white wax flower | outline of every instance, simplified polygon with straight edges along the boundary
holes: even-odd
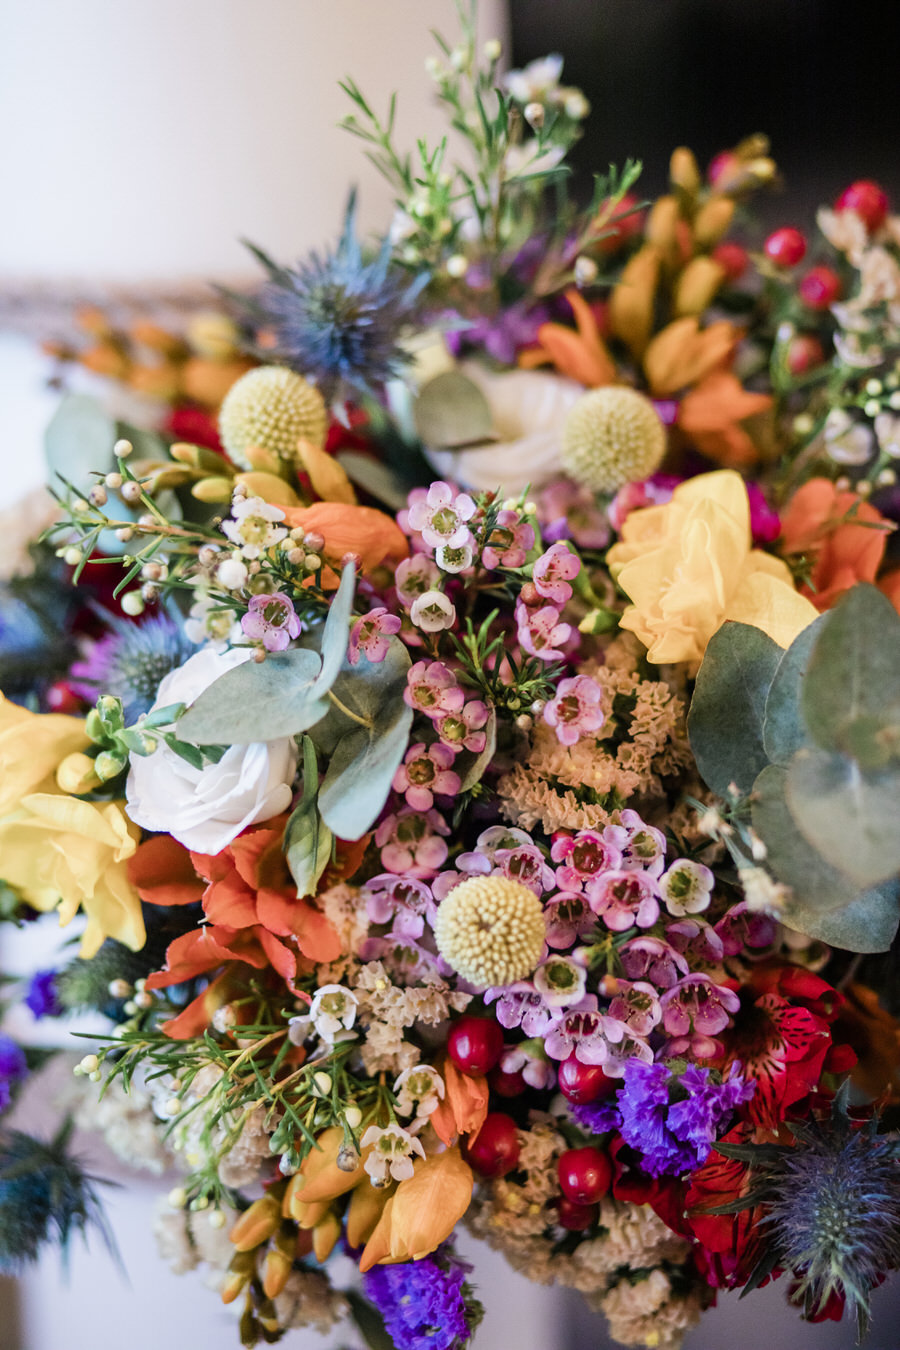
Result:
[[[168,833],[190,850],[211,856],[219,853],[248,826],[266,820],[289,808],[297,759],[296,745],[291,737],[269,742],[230,746],[219,761],[195,769],[160,740],[157,749],[148,757],[133,756],[126,786],[127,813],[142,829]],[[223,652],[207,646],[161,680],[154,708],[192,702],[223,673],[253,657],[252,649],[233,649]]]

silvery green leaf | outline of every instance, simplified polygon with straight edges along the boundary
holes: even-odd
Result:
[[[176,723],[179,737],[197,744],[245,744],[268,741],[295,735],[309,726],[308,717],[322,714],[322,702],[310,697],[310,691],[321,668],[321,660],[317,653],[304,648],[296,648],[283,652],[269,654],[263,662],[248,661],[225,672],[199,696]]]
[[[491,412],[486,398],[477,385],[460,371],[452,370],[437,375],[423,386],[413,406],[413,416],[417,433],[424,444],[436,448],[457,448],[480,443],[491,439],[492,425]]]
[[[809,743],[809,736],[803,721],[801,709],[801,690],[813,647],[828,616],[822,615],[800,633],[779,661],[766,701],[763,728],[763,741],[766,754],[773,763],[786,764],[796,750]]]
[[[297,887],[297,897],[302,899],[315,893],[318,882],[331,858],[333,834],[321,818],[317,802],[318,776],[315,750],[309,736],[303,736],[303,778],[304,784],[302,798],[289,818],[285,833],[284,848],[287,864]]]
[[[68,394],[62,400],[46,429],[44,437],[44,449],[50,485],[59,488],[58,475],[86,493],[95,480],[91,476],[93,472],[105,473],[114,467],[113,447],[117,438],[117,426],[98,400],[83,394]]]
[[[808,904],[802,907],[789,905],[783,916],[786,924],[809,937],[855,953],[875,953],[889,950],[900,925],[900,908],[897,883],[889,882],[865,892],[840,909],[823,912]]]
[[[856,897],[859,890],[848,878],[829,864],[801,833],[787,804],[786,791],[787,770],[782,766],[770,765],[761,772],[754,784],[752,796],[752,824],[767,850],[766,865],[782,883],[790,887],[798,901],[807,902],[819,913],[843,907]]]
[[[347,656],[350,626],[355,586],[355,568],[352,562],[344,566],[339,587],[332,599],[322,631],[320,651],[322,667],[313,684],[313,697],[322,698],[334,683]]]
[[[486,736],[486,742],[483,750],[472,758],[471,761],[461,774],[461,792],[467,791],[480,781],[496,750],[497,732],[497,722],[496,711],[492,706],[484,729]]]
[[[336,458],[353,483],[395,511],[399,511],[407,506],[408,498],[408,489],[402,478],[392,470],[390,466],[359,452],[347,450],[337,453]]]
[[[786,799],[792,816],[803,835],[825,860],[845,875],[860,889],[871,887],[894,876],[900,869],[900,771],[867,772],[853,759],[810,746],[797,752],[787,768]]]

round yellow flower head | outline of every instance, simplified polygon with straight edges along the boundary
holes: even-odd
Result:
[[[326,407],[320,392],[299,375],[283,367],[263,366],[246,373],[229,390],[219,413],[219,430],[225,450],[234,463],[245,469],[253,467],[246,451],[252,448],[261,448],[277,456],[281,462],[290,465],[300,462],[298,443],[302,438],[320,447],[325,439],[328,421]]]
[[[504,986],[529,976],[540,960],[546,935],[542,906],[534,892],[519,882],[499,876],[480,876],[465,880],[450,891],[438,908],[434,931],[439,951],[451,967],[466,980],[477,986]]]
[[[663,458],[666,446],[665,429],[651,402],[631,388],[611,386],[591,390],[578,399],[568,414],[562,433],[561,466],[569,476],[594,491],[611,493],[628,483],[646,478],[657,469]]]

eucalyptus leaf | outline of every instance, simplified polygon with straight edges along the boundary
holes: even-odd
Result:
[[[176,723],[179,737],[197,744],[245,744],[268,741],[295,734],[307,729],[309,715],[322,716],[323,706],[320,700],[310,699],[310,691],[321,668],[321,659],[317,653],[303,647],[269,655],[260,663],[249,660],[227,671],[203,691]]]
[[[711,638],[698,674],[688,721],[690,743],[701,775],[708,786],[721,797],[728,797],[733,783],[743,797],[749,792],[757,776],[768,763],[763,741],[763,721],[767,696],[782,655],[782,649],[759,628],[741,623],[728,622]]]
[[[809,743],[809,736],[802,718],[801,705],[801,690],[813,649],[828,615],[822,615],[800,633],[779,661],[766,701],[763,728],[763,741],[766,754],[773,763],[786,764],[797,749]]]
[[[354,484],[395,511],[403,510],[408,504],[408,488],[403,479],[388,465],[380,462],[363,453],[348,450],[337,453],[336,458]]]
[[[322,663],[321,670],[314,682],[312,692],[314,697],[322,697],[330,689],[338,675],[347,655],[355,586],[355,565],[351,562],[344,566],[339,587],[332,600],[322,631],[320,654]]]
[[[285,833],[284,848],[287,864],[297,887],[297,897],[302,899],[315,893],[318,882],[331,858],[333,834],[321,818],[317,802],[318,776],[315,750],[309,736],[303,736],[303,791],[302,798],[289,818]]]
[[[900,733],[900,618],[889,600],[872,585],[858,584],[848,591],[828,615],[813,649],[801,695],[803,717],[813,741],[824,750],[854,754],[865,768],[881,768],[890,756],[890,751]],[[880,749],[878,731],[887,733]]]
[[[114,467],[113,447],[117,438],[117,424],[108,414],[98,400],[83,394],[69,394],[64,397],[47,427],[44,436],[44,451],[51,486],[60,486],[55,481],[57,475],[70,481],[86,492],[93,481],[90,476],[94,472],[105,473]]]
[[[787,769],[786,798],[791,814],[803,835],[828,863],[842,872],[860,889],[873,886],[894,876],[900,869],[900,771],[867,773],[852,759],[814,747],[797,751]]]
[[[782,916],[787,926],[793,928],[809,937],[846,950],[859,953],[872,953],[888,951],[900,925],[900,905],[898,901],[898,886],[894,881],[864,892],[841,909],[822,912],[813,905],[789,903]]]
[[[807,906],[818,914],[843,908],[857,897],[860,888],[827,862],[799,831],[788,807],[786,793],[787,768],[771,764],[762,771],[754,784],[752,796],[752,825],[767,850],[766,863],[778,880],[792,889],[796,903]],[[795,927],[806,933],[806,927],[796,922]]]
[[[492,438],[492,418],[487,400],[477,385],[460,371],[452,370],[437,375],[423,386],[413,406],[413,416],[417,433],[424,444],[436,448],[459,448],[480,443]]]

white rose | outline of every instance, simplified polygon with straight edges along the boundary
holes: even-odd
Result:
[[[216,856],[246,827],[274,816],[290,807],[297,757],[296,743],[289,737],[268,742],[231,746],[217,763],[195,769],[161,741],[154,753],[146,757],[133,756],[126,786],[127,813],[142,829],[168,833],[190,850]],[[250,648],[219,651],[207,646],[161,680],[154,708],[182,702],[189,705],[224,672],[253,657]]]
[[[483,393],[490,408],[494,433],[500,438],[497,443],[477,449],[451,450],[424,449],[427,459],[442,477],[475,491],[496,490],[499,485],[507,495],[515,495],[530,485],[537,488],[560,472],[559,458],[562,429],[569,410],[584,393],[584,387],[575,381],[547,372],[515,370],[494,373],[475,361],[462,362],[459,368]]]

